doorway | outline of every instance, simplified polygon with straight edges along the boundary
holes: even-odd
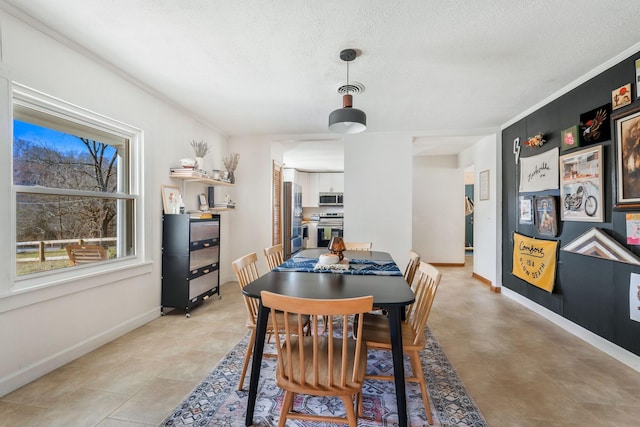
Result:
[[[474,240],[473,236],[474,232],[474,165],[465,168],[464,173],[465,197],[465,255],[473,255]]]

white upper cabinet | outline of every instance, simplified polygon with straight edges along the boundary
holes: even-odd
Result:
[[[344,192],[344,173],[315,173],[301,172],[294,169],[284,169],[283,174],[284,181],[290,181],[301,185],[302,189],[302,207],[318,207],[319,192]]]
[[[318,192],[344,192],[344,173],[317,173],[318,185]]]

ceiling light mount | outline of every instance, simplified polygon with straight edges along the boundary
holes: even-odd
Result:
[[[350,134],[362,132],[366,129],[366,114],[361,110],[353,108],[353,98],[351,93],[357,93],[361,92],[358,86],[349,83],[349,63],[357,57],[357,53],[355,49],[345,49],[340,52],[340,59],[347,63],[347,80],[346,85],[342,85],[338,90],[339,93],[343,93],[343,108],[335,110],[329,115],[329,129],[334,132]],[[365,86],[358,83],[363,91]],[[354,90],[351,89],[353,86]]]

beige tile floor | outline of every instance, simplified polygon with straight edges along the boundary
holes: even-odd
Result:
[[[486,286],[471,278],[469,261],[466,268],[442,268],[444,275],[429,322],[430,326],[490,425],[499,426],[640,426],[640,374],[613,359],[500,294],[491,293]],[[74,426],[125,427],[157,426],[237,342],[246,332],[244,307],[237,283],[228,283],[222,286],[223,300],[210,299],[187,319],[183,313],[171,312],[19,389],[0,398],[0,426]]]

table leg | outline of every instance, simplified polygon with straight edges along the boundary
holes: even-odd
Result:
[[[256,331],[256,335],[252,360],[251,374],[246,416],[245,419],[245,425],[250,427],[253,423],[253,417],[257,395],[257,391],[265,340],[269,314],[270,310],[268,307],[263,307],[261,302],[260,302],[257,320]]]
[[[407,427],[408,418],[406,404],[405,373],[404,374],[403,352],[401,326],[401,317],[404,310],[403,307],[397,306],[388,309],[388,317],[390,329],[390,338],[392,349],[392,355],[394,370],[394,374],[398,413],[399,427]]]

